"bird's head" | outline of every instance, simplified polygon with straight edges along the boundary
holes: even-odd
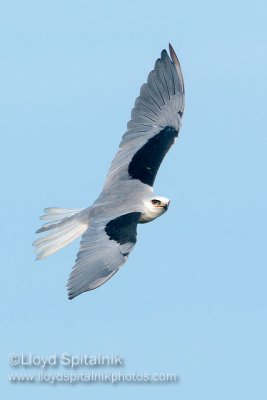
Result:
[[[142,215],[141,220],[140,218],[140,223],[144,223],[152,221],[166,212],[171,201],[167,198],[162,196],[156,196],[154,195],[148,199],[144,201],[145,207],[145,211]]]

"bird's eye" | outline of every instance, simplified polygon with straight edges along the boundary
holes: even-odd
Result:
[[[153,198],[152,203],[153,205],[157,205],[161,204],[160,200],[154,199]]]

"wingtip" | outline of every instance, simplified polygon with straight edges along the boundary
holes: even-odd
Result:
[[[171,44],[170,42],[169,45],[169,50],[171,58],[174,64],[175,64],[180,67],[180,64],[178,58],[174,49]]]
[[[165,57],[169,57],[167,52],[166,49],[163,49],[161,52],[161,59],[164,59]]]
[[[171,44],[170,42],[169,44],[169,55],[168,52],[164,48],[161,52],[161,59],[168,58],[170,53],[170,57],[173,63],[179,68],[181,68],[180,65],[179,61],[174,49]]]
[[[67,296],[68,294],[68,300],[73,300],[76,296],[77,298],[77,294],[73,293],[75,292],[68,291]]]
[[[76,297],[76,294],[72,291],[70,281],[69,283],[69,279],[66,285],[67,291],[68,300],[71,300]]]
[[[171,44],[170,42],[169,44],[169,50],[171,58],[172,61],[176,68],[181,80],[182,88],[183,94],[184,92],[184,84],[182,71],[180,63],[177,55],[174,49]]]

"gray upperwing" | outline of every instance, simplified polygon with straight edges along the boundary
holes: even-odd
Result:
[[[181,124],[181,120],[184,109],[184,86],[181,68],[177,57],[172,47],[170,46],[171,59],[166,50],[163,50],[160,58],[156,61],[154,69],[150,73],[148,77],[147,83],[142,85],[139,96],[136,100],[131,115],[131,119],[128,123],[127,127],[127,131],[124,135],[120,144],[120,148],[113,161],[109,170],[105,183],[103,191],[107,191],[113,185],[117,182],[134,179],[138,179],[149,186],[153,185],[157,171],[164,157],[178,135]],[[142,173],[133,172],[128,167],[134,163],[134,157],[138,158],[138,166],[142,171],[151,169],[152,172],[148,178]],[[154,164],[150,164],[154,158]]]
[[[67,286],[69,299],[76,297],[83,292],[95,289],[110,279],[127,260],[129,254],[133,249],[136,242],[137,230],[137,224],[142,213],[136,212],[126,214],[122,215],[110,221],[99,223],[93,222],[88,229],[83,235],[80,247],[75,264],[69,278]]]

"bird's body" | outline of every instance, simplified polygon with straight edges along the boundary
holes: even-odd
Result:
[[[86,291],[94,289],[104,283],[117,272],[127,259],[136,242],[137,231],[137,224],[149,222],[166,212],[170,201],[165,197],[155,195],[153,191],[153,184],[159,167],[165,155],[177,137],[181,124],[181,119],[184,108],[184,86],[180,65],[174,51],[170,45],[171,60],[165,50],[162,51],[161,58],[156,61],[155,68],[149,75],[147,83],[142,86],[140,94],[135,103],[127,130],[122,139],[119,150],[112,163],[102,191],[94,203],[84,210],[77,209],[45,208],[45,215],[40,218],[48,221],[36,233],[48,232],[48,235],[33,242],[39,259],[52,254],[78,237],[82,235],[81,246],[74,266],[68,282],[68,291],[70,299]]]

